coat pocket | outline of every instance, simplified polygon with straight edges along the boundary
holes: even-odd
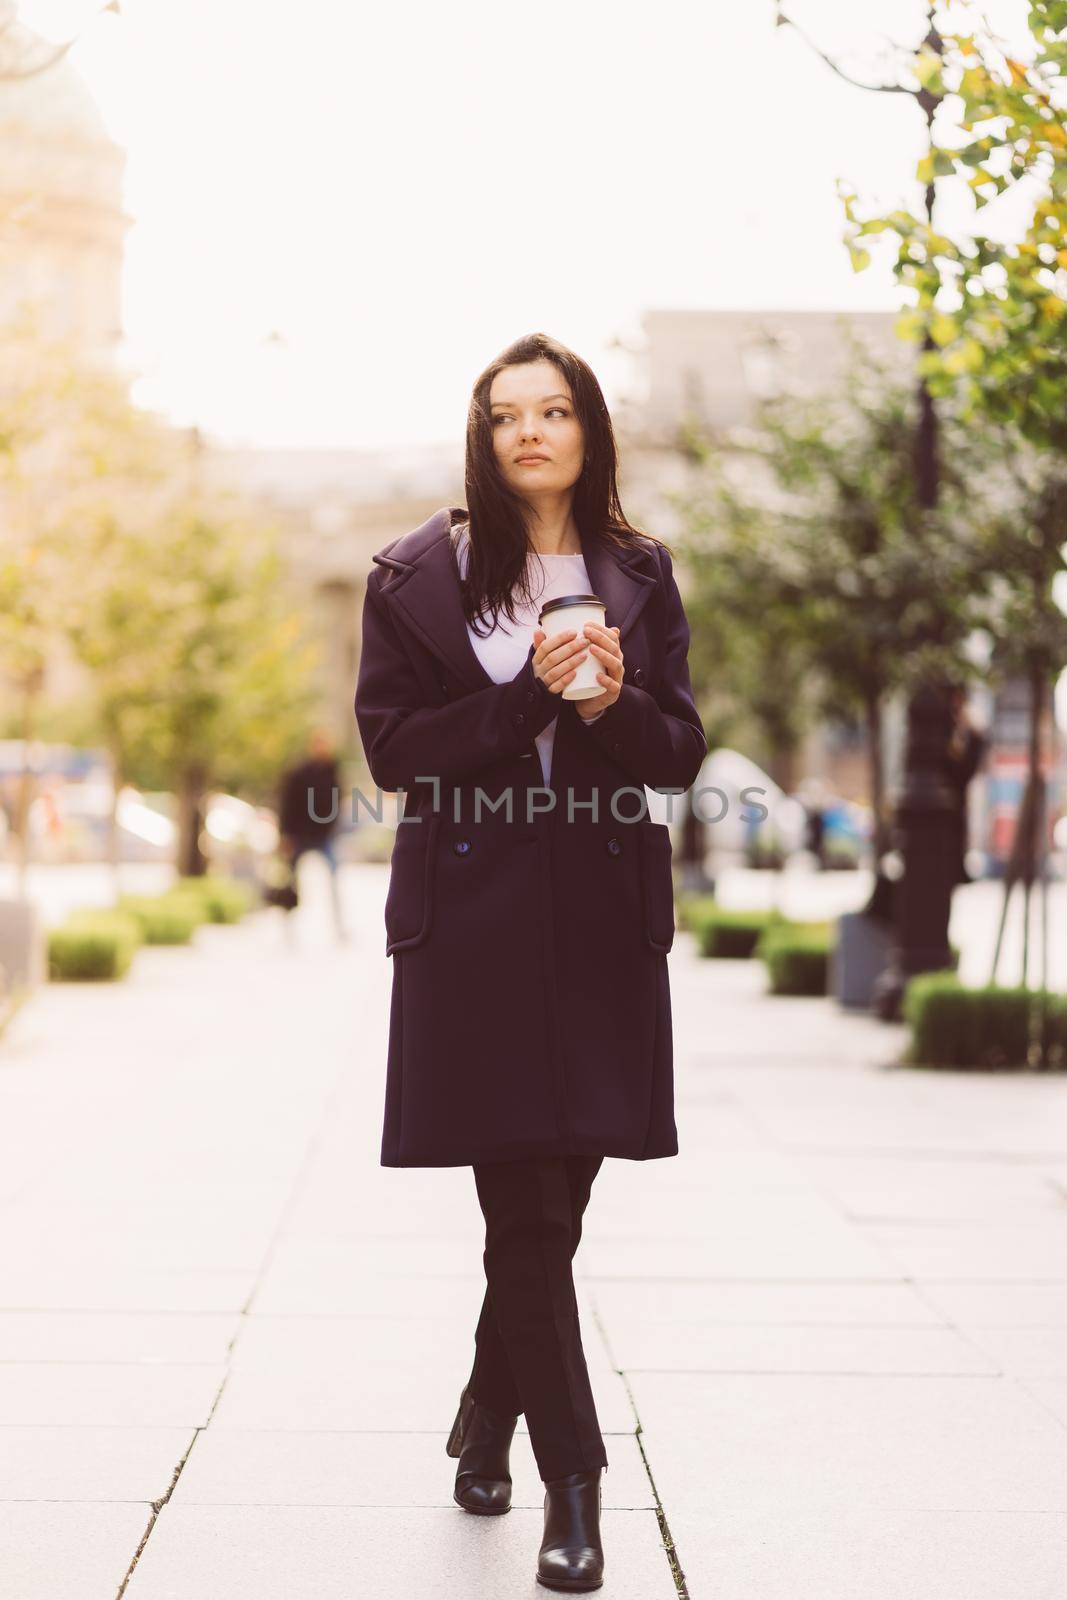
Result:
[[[672,869],[673,849],[669,826],[664,824],[645,822],[637,824],[641,836],[645,926],[648,942],[655,949],[665,953],[672,948],[675,931],[674,894]]]
[[[391,872],[384,912],[386,939],[386,955],[421,944],[429,934],[433,912],[433,888],[436,842],[441,818],[439,813],[420,820],[398,823],[391,858]]]

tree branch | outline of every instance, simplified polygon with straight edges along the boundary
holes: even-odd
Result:
[[[776,16],[776,27],[792,27],[816,56],[840,78],[851,86],[870,92],[907,95],[914,98],[916,92],[902,84],[866,83],[853,77],[842,69],[826,52],[822,50],[800,26],[779,7]]]

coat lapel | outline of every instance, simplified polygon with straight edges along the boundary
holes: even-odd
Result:
[[[451,519],[442,521],[442,534],[407,560],[401,555],[404,539],[381,554],[382,564],[401,571],[382,591],[383,596],[401,613],[407,626],[471,691],[494,683],[482,665],[468,634],[459,579],[450,539]],[[642,551],[622,551],[597,535],[582,536],[582,551],[592,591],[606,603],[606,627],[619,626],[621,641],[636,622],[654,587],[657,579],[637,566],[644,561]]]

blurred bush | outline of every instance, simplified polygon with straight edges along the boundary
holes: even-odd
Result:
[[[157,896],[124,895],[119,898],[119,909],[133,916],[139,923],[146,943],[152,945],[173,945],[189,943],[196,928],[209,920],[209,913],[202,897],[184,890],[174,889]]]
[[[689,909],[690,928],[697,940],[699,954],[704,957],[733,959],[753,957],[761,937],[768,927],[782,920],[779,912],[739,911],[728,911],[713,903],[691,905]]]
[[[827,922],[800,923],[781,920],[768,925],[759,939],[755,954],[767,965],[770,992],[774,994],[821,996],[827,993],[829,960],[835,937],[834,928]]]
[[[54,981],[77,980],[117,980],[125,975],[143,938],[142,926],[133,915],[115,910],[80,910],[71,914],[63,925],[48,932],[48,967],[50,979]]]
[[[188,894],[200,901],[205,912],[205,920],[215,923],[225,924],[238,922],[255,905],[255,897],[250,886],[243,881],[219,874],[206,874],[202,876],[179,877],[173,893]]]
[[[676,895],[676,925],[681,930],[695,932],[697,924],[701,919],[719,908],[713,895],[690,892],[683,892]]]
[[[983,1069],[1026,1067],[1030,1055],[1032,1028],[1042,998],[1046,1009],[1046,1036],[1051,1064],[1061,1066],[1067,1062],[1067,996],[1017,987],[991,985],[979,988],[965,988],[954,971],[924,973],[911,979],[905,990],[902,1013],[912,1032],[904,1060],[918,1066]]]

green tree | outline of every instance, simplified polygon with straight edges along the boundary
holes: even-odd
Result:
[[[202,840],[205,798],[213,785],[264,794],[293,743],[314,716],[317,649],[306,617],[290,602],[275,530],[262,526],[231,498],[179,492],[158,503],[151,517],[128,526],[104,523],[97,531],[99,566],[80,608],[68,619],[69,636],[93,676],[100,718],[118,771],[127,781],[174,790],[178,805],[180,873],[193,875],[204,871]]]
[[[908,690],[933,671],[957,675],[963,668],[963,643],[979,619],[986,578],[983,547],[970,529],[975,503],[968,486],[982,455],[980,442],[947,417],[951,447],[940,505],[936,513],[921,506],[913,468],[914,417],[911,388],[856,344],[839,392],[832,395],[785,394],[760,405],[754,426],[722,448],[703,447],[709,479],[698,514],[686,513],[689,536],[699,551],[697,595],[726,613],[734,642],[727,678],[770,732],[775,729],[771,707],[778,707],[778,736],[793,744],[808,717],[864,723],[877,859],[889,847],[888,812],[883,786],[883,715],[886,698],[894,690]],[[751,681],[736,669],[747,653],[758,668]],[[745,472],[729,472],[730,459]]]

